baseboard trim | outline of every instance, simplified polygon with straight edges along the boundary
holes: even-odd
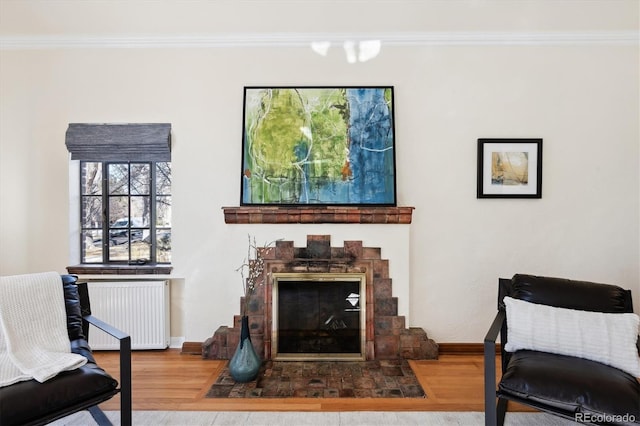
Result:
[[[484,345],[481,343],[439,343],[439,354],[465,355],[480,355],[484,354]],[[184,341],[182,345],[181,354],[187,354],[200,355],[202,352],[202,342],[188,342]],[[500,345],[499,342],[496,346],[496,354],[500,353]]]
[[[460,355],[464,354],[471,355],[484,355],[484,343],[439,343],[439,354],[453,354]],[[499,354],[501,350],[501,345],[498,343],[496,343],[496,354]]]
[[[183,342],[182,347],[181,353],[184,354],[197,355],[201,355],[202,353],[202,342],[185,342],[187,341]]]

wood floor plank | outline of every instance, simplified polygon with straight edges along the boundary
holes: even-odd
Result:
[[[134,410],[209,411],[465,411],[483,411],[483,359],[481,355],[467,354],[441,355],[438,360],[423,360],[409,361],[428,398],[242,398],[205,398],[207,392],[226,365],[227,361],[205,360],[196,355],[181,354],[176,348],[162,351],[133,351],[132,356],[132,389]],[[118,353],[109,351],[95,351],[97,363],[113,375],[119,378]],[[119,395],[100,405],[104,410],[119,410]],[[510,405],[510,411],[532,411],[526,407]]]

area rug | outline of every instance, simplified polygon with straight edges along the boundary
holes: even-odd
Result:
[[[383,425],[388,426],[437,426],[484,425],[484,412],[409,412],[405,411],[387,412],[348,411],[344,412],[306,412],[218,411],[213,411],[133,411],[133,425],[167,426],[184,425],[194,426],[203,425],[270,426],[277,425],[338,426],[342,425],[359,426]],[[508,412],[505,419],[505,426],[579,426],[577,423],[544,413],[536,413]],[[84,411],[54,422],[48,426],[83,426],[95,424],[89,413]],[[114,425],[120,424],[120,414],[117,410],[104,412]]]
[[[406,360],[376,360],[359,362],[339,361],[264,361],[256,380],[248,383],[237,383],[231,376],[227,367],[220,375],[207,394],[206,398],[275,398],[298,397],[321,398],[425,398],[425,394],[410,366]]]

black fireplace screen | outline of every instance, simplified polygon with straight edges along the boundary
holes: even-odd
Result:
[[[279,280],[278,285],[277,321],[278,325],[277,353],[282,354],[361,354],[360,282],[333,280],[325,281],[287,281]]]

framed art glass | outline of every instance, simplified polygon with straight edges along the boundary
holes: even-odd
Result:
[[[478,139],[478,157],[477,198],[541,198],[542,194],[542,139]]]
[[[241,205],[284,205],[288,206],[321,205],[396,206],[395,142],[394,131],[393,87],[384,87],[244,87],[244,98],[241,183]]]

